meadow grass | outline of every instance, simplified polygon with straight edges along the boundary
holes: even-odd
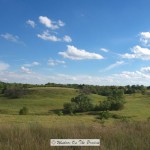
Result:
[[[53,123],[57,124],[57,122],[66,123],[66,120],[70,120],[70,122],[74,123],[82,121],[91,124],[97,122],[96,115],[98,112],[91,113],[91,115],[88,114],[90,113],[84,113],[78,114],[74,116],[65,115],[61,116],[56,115],[53,110],[56,110],[63,109],[63,104],[66,102],[70,102],[71,98],[76,96],[79,92],[75,89],[71,88],[48,87],[41,87],[39,88],[32,88],[30,89],[28,94],[21,98],[17,99],[9,99],[0,95],[0,123],[13,123],[13,124],[17,123],[21,123],[38,122],[42,124],[53,124]],[[135,94],[131,95],[125,95],[125,99],[126,101],[124,109],[119,111],[112,111],[111,114],[117,114],[117,115],[129,118],[131,120],[148,120],[146,119],[150,117],[150,95]],[[106,99],[106,97],[94,94],[90,94],[89,96],[92,100],[92,102],[94,105],[105,99]],[[20,109],[24,106],[26,106],[29,110],[29,114],[24,116],[22,116],[18,115]],[[117,119],[110,118],[106,123],[110,123],[115,122],[113,121]]]
[[[3,150],[50,150],[48,149],[57,150],[112,150],[149,150],[150,148],[150,122],[146,121],[148,122],[134,122],[130,123],[124,122],[119,122],[113,125],[108,126],[94,125],[85,124],[77,123],[73,125],[68,123],[64,125],[60,123],[60,126],[56,126],[46,127],[36,123],[32,124],[28,124],[20,126],[14,125],[0,125],[0,149]],[[51,147],[50,144],[50,139],[69,139],[67,138],[74,139],[100,139],[101,141],[101,146],[99,147]]]
[[[116,114],[119,116],[118,119],[111,118],[103,122],[97,119],[98,112],[94,112],[78,113],[72,116],[70,115],[65,115],[59,116],[53,112],[56,110],[62,110],[64,102],[70,102],[71,98],[79,94],[76,89],[68,88],[50,87],[45,88],[31,88],[28,94],[21,98],[17,99],[9,99],[0,94],[0,150],[35,150],[62,149],[67,150],[72,149],[98,150],[96,149],[107,150],[150,150],[150,122],[145,120],[150,117],[150,95],[135,94],[131,95],[125,95],[125,99],[126,101],[124,109],[117,111],[112,111],[111,114]],[[49,138],[101,138],[101,147],[51,147],[49,145]],[[90,94],[89,97],[91,98],[94,105],[106,99],[106,97],[94,94]],[[29,110],[29,115],[19,115],[19,110],[25,105]]]

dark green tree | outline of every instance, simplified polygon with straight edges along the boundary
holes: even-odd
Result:
[[[93,110],[93,104],[91,103],[91,99],[89,99],[85,94],[81,94],[71,99],[71,103],[65,103],[64,106],[64,113],[71,113],[82,112],[86,112],[92,110]]]

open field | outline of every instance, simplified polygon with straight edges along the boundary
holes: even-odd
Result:
[[[0,149],[3,150],[50,150],[48,149],[57,150],[62,150],[60,149],[67,150],[149,150],[150,148],[150,122],[135,122],[131,123],[123,122],[117,123],[112,126],[111,125],[109,126],[103,127],[100,125],[95,126],[87,124],[88,125],[80,124],[69,125],[67,121],[66,125],[62,125],[62,123],[59,127],[53,126],[49,127],[49,128],[42,126],[38,124],[31,124],[19,126],[5,125],[0,125]],[[50,147],[50,139],[53,139],[51,138],[61,139],[59,138],[65,139],[70,138],[77,139],[83,139],[85,138],[92,139],[94,138],[101,139],[101,146],[99,147]]]
[[[107,150],[142,150],[146,150],[150,149],[150,122],[147,120],[150,116],[150,95],[135,94],[131,95],[125,95],[126,102],[123,110],[117,111],[112,111],[111,114],[116,114],[120,116],[124,116],[126,119],[124,120],[111,118],[107,120],[102,125],[101,122],[94,113],[78,113],[72,116],[70,115],[62,115],[60,116],[54,113],[54,110],[58,110],[62,109],[65,102],[70,102],[70,99],[78,94],[78,92],[76,89],[66,88],[55,88],[49,87],[47,88],[31,88],[28,94],[21,98],[17,99],[10,99],[0,96],[0,149],[5,150],[32,150],[65,149],[63,150],[75,149],[98,150],[96,149]],[[70,148],[65,147],[53,148],[49,146],[49,138],[96,138],[101,139],[101,147],[81,147],[68,147]],[[106,97],[94,94],[88,95],[92,100],[93,104],[97,104],[101,101],[106,99]],[[19,111],[24,105],[29,109],[29,115],[19,115]]]
[[[6,98],[1,95],[0,98],[0,123],[23,123],[38,122],[46,125],[55,124],[62,122],[60,123],[66,123],[66,120],[69,120],[70,123],[78,122],[89,123],[91,124],[97,122],[96,116],[94,115],[87,115],[87,113],[79,114],[72,116],[69,115],[59,116],[54,113],[53,110],[62,109],[65,102],[70,102],[70,99],[78,94],[77,90],[76,89],[66,88],[57,88],[52,87],[44,88],[46,87],[42,88],[34,88],[30,89],[30,92],[22,98],[16,99],[10,99]],[[148,117],[150,117],[150,95],[134,94],[132,95],[125,95],[126,103],[125,102],[125,107],[123,110],[117,111],[112,111],[113,114],[119,114],[117,115],[125,116],[132,120],[147,120]],[[94,94],[89,95],[89,96],[92,100],[93,104],[98,104],[100,100],[101,101],[105,99],[106,99],[106,97]],[[18,115],[19,111],[23,106],[25,106],[29,108],[29,115],[22,116]],[[113,122],[117,119],[110,119],[106,122],[111,123],[109,122]]]

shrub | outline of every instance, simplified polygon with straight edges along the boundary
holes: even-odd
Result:
[[[76,103],[72,102],[70,103],[64,103],[64,108],[63,112],[67,114],[70,114],[75,113],[78,108],[76,107],[78,107]]]
[[[29,111],[27,107],[24,107],[20,109],[19,114],[20,115],[27,115]]]
[[[117,90],[113,90],[111,94],[107,97],[107,100],[105,100],[101,102],[100,101],[99,109],[100,111],[113,110],[119,110],[123,108],[124,106],[125,101],[124,98],[123,92],[124,91],[120,90],[115,91]],[[96,107],[95,109],[97,109]]]
[[[71,103],[72,102],[76,103],[77,106],[75,111],[78,112],[84,112],[89,111],[93,109],[93,104],[91,103],[91,99],[89,99],[85,94],[81,94],[76,97],[71,99]]]
[[[109,111],[101,111],[99,114],[98,119],[103,120],[103,119],[107,119],[111,116],[110,115]]]
[[[63,114],[64,113],[60,110],[55,113],[59,116],[62,116]]]
[[[64,113],[68,113],[72,114],[70,113],[81,112],[86,112],[92,110],[93,110],[93,104],[92,104],[90,99],[85,95],[83,94],[81,94],[77,96],[76,97],[71,99],[71,103],[65,103],[64,106]]]

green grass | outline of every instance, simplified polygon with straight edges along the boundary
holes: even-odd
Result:
[[[76,89],[68,88],[60,88],[49,87],[45,88],[31,88],[28,94],[21,98],[17,99],[9,99],[2,96],[4,95],[0,95],[0,150],[45,150],[52,149],[56,150],[60,149],[69,150],[69,149],[76,150],[99,150],[97,149],[106,150],[146,150],[150,149],[150,122],[145,120],[150,116],[150,95],[143,95],[139,94],[129,95],[125,95],[126,102],[123,110],[116,111],[112,111],[111,114],[117,114],[121,119],[117,119],[111,118],[105,121],[103,125],[94,113],[79,113],[73,116],[69,115],[65,115],[59,116],[53,112],[53,110],[62,109],[65,102],[70,102],[70,99],[78,94],[78,92]],[[101,138],[101,147],[65,147],[53,148],[49,146],[49,138]],[[92,100],[93,104],[99,104],[99,101],[105,100],[106,97],[94,94],[88,95]],[[19,115],[19,111],[24,105],[29,109],[29,115]],[[121,116],[128,118],[123,120]],[[141,122],[136,122],[140,120]]]
[[[9,112],[6,114],[18,114],[19,109],[24,106],[28,107],[30,111],[30,114],[47,114],[49,110],[58,109],[64,108],[63,107],[63,103],[68,101],[77,94],[76,90],[67,88],[32,88],[34,89],[30,89],[29,94],[28,94],[22,98],[16,99],[8,99],[1,96],[0,99],[0,110],[6,110]]]
[[[114,112],[116,114],[118,114],[124,116],[131,117],[131,119],[136,120],[146,120],[149,116],[150,118],[150,96],[148,95],[136,94],[132,94],[134,95],[126,95],[126,103],[123,110]]]
[[[88,115],[88,113],[77,114],[76,116],[58,116],[52,112],[54,111],[52,110],[62,109],[65,102],[70,102],[70,99],[78,94],[78,90],[70,88],[48,87],[44,88],[40,87],[41,88],[32,88],[29,90],[29,94],[28,94],[21,98],[17,99],[10,99],[6,98],[1,95],[0,96],[0,123],[21,123],[38,122],[46,125],[53,124],[59,124],[60,122],[65,124],[67,119],[68,121],[72,123],[80,122],[92,124],[99,122],[99,120],[97,120],[95,115]],[[135,94],[133,95],[127,95],[125,96],[126,102],[124,109],[119,111],[113,111],[110,113],[115,114],[116,114],[120,116],[124,116],[131,119],[132,120],[147,120],[148,117],[150,117],[150,95],[147,95]],[[89,96],[92,100],[93,104],[99,104],[99,101],[106,99],[106,97],[94,94],[90,94]],[[19,111],[23,106],[26,106],[29,110],[29,115],[23,116],[18,115]],[[107,123],[111,123],[115,121],[116,119],[110,119],[105,122]]]

